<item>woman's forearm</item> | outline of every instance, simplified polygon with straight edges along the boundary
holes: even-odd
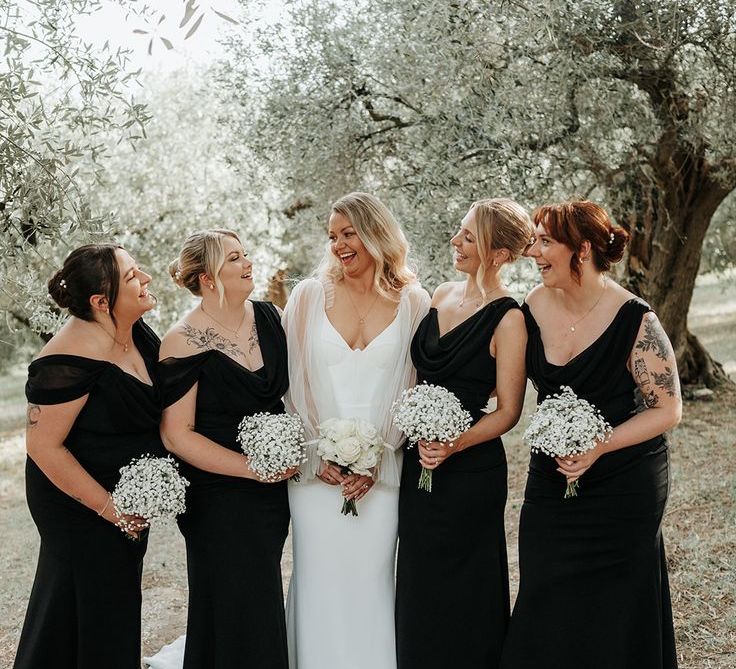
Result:
[[[680,419],[681,411],[678,405],[659,408],[649,408],[625,421],[613,430],[610,440],[602,445],[603,452],[611,452],[647,441],[664,433],[676,425]]]
[[[189,464],[200,469],[211,473],[235,477],[254,478],[254,474],[249,467],[245,455],[222,446],[191,429],[164,430],[161,433],[162,440],[167,450],[171,452]]]

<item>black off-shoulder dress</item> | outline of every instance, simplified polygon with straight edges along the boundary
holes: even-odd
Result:
[[[520,589],[513,612],[501,667],[505,669],[556,669],[569,666],[579,669],[677,669],[670,596],[661,525],[668,494],[669,473],[668,450],[664,435],[645,442],[602,455],[580,479],[578,497],[563,499],[566,483],[553,458],[538,453],[531,456],[519,531]],[[564,366],[552,365],[546,359],[538,325],[526,304],[522,305],[528,328],[527,370],[541,401],[566,386],[598,408],[612,427],[625,422],[636,411],[635,382],[626,366],[643,317],[651,309],[645,302],[633,298],[623,305],[601,337]]]
[[[510,610],[504,512],[507,495],[507,463],[500,437],[455,454],[434,471],[432,493],[416,489],[421,469],[416,447],[406,450],[400,490],[396,614],[398,669],[464,669],[497,668]],[[419,380],[442,386],[453,392],[477,422],[496,385],[496,362],[488,349],[496,327],[509,310],[520,308],[514,299],[506,297],[494,300],[440,338],[436,309],[431,309],[416,332],[410,349]]]
[[[138,543],[128,539],[117,528],[58,489],[29,457],[26,463],[26,488],[28,507],[42,539],[37,570],[14,665],[15,669],[139,669],[141,658],[141,571],[147,544],[146,533]],[[119,469],[142,454],[166,455],[159,436],[160,402],[155,373],[160,340],[141,320],[133,328],[133,340],[145,362],[154,385],[148,385],[112,363],[71,355],[50,355],[31,362],[25,391],[29,403],[43,406],[64,403],[89,395],[64,443],[86,471],[110,492],[119,479]]]
[[[288,669],[288,659],[280,561],[290,519],[286,482],[268,484],[249,479],[212,474],[182,462],[182,473],[192,483],[187,490],[187,511],[179,518],[179,526],[186,543],[189,592],[189,601],[184,669],[239,669],[246,666],[262,669]],[[197,382],[195,431],[224,447],[242,452],[236,438],[239,424],[244,416],[260,412],[280,413],[285,409],[281,399],[288,387],[286,340],[277,310],[269,303],[253,301],[253,307],[264,367],[251,372],[219,350],[210,350],[184,358],[166,358],[159,364],[165,407],[181,399]]]

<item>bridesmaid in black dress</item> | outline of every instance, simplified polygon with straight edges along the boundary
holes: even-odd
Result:
[[[162,343],[160,371],[164,396],[162,434],[166,447],[184,461],[182,472],[191,482],[187,492],[187,510],[179,522],[187,547],[189,603],[184,669],[239,669],[244,666],[272,669],[287,669],[287,651],[280,560],[288,530],[289,516],[286,480],[295,470],[286,471],[279,483],[262,483],[251,469],[236,440],[238,425],[244,416],[260,412],[278,413],[284,410],[281,399],[288,387],[286,345],[277,309],[269,303],[246,300],[253,290],[252,265],[235,233],[214,230],[191,235],[170,270],[176,282],[202,298],[199,304],[168,332]]]
[[[661,527],[669,487],[667,442],[662,434],[680,421],[681,404],[675,359],[670,342],[649,306],[606,276],[605,272],[622,257],[629,234],[612,224],[603,209],[593,203],[584,201],[541,207],[535,214],[536,240],[529,252],[541,271],[543,284],[531,291],[523,307],[529,333],[526,367],[542,401],[565,385],[598,408],[614,429],[611,440],[580,456],[557,460],[542,454],[532,454],[519,530],[520,589],[513,613],[502,662],[503,669],[556,669],[569,665],[581,669],[675,669],[677,665],[668,582]],[[567,479],[579,479],[578,497],[563,499]]]
[[[524,361],[526,333],[522,312],[501,281],[500,268],[523,253],[532,235],[532,225],[526,210],[511,200],[499,198],[474,203],[451,242],[455,250],[454,267],[467,275],[466,281],[441,284],[434,293],[432,309],[419,326],[410,348],[419,379],[451,390],[471,414],[475,424],[451,444],[424,443],[406,452],[400,490],[396,613],[398,669],[497,668],[509,615],[509,593],[504,518],[507,489],[507,467],[501,436],[516,424],[520,415],[526,383]],[[421,466],[434,470],[432,493],[417,489]],[[484,414],[492,394],[497,407]]]
[[[124,249],[111,245],[88,245],[73,251],[49,283],[49,292],[58,305],[69,310],[71,317],[30,365],[26,393],[28,401],[26,487],[28,505],[41,537],[38,566],[14,665],[15,669],[137,669],[140,665],[141,627],[141,573],[148,532],[130,531],[140,541],[130,541],[115,524],[120,520],[109,495],[118,481],[120,468],[142,454],[165,455],[159,435],[160,401],[153,374],[158,356],[159,339],[139,318],[156,303],[148,291],[149,278]],[[144,520],[126,516],[142,530]]]

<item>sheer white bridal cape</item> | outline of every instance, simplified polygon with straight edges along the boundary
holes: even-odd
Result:
[[[389,409],[402,390],[415,384],[415,374],[409,351],[412,336],[429,307],[429,295],[416,283],[403,288],[394,320],[362,350],[352,350],[326,317],[334,301],[334,288],[330,280],[307,279],[297,286],[290,297],[283,318],[289,353],[289,389],[286,399],[287,411],[298,413],[305,424],[308,440],[315,439],[319,422],[334,417],[349,418],[362,417],[375,425],[389,444],[378,467],[377,484],[357,503],[359,517],[341,515],[341,486],[330,486],[315,478],[322,462],[311,444],[299,483],[289,483],[294,563],[287,601],[287,626],[291,669],[396,669],[394,622],[394,569],[398,519],[398,488],[400,476],[402,434],[392,423]]]

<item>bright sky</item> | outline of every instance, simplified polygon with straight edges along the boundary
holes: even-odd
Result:
[[[168,71],[194,63],[205,63],[226,55],[217,40],[229,31],[248,30],[249,21],[275,21],[283,11],[285,0],[250,0],[244,3],[233,0],[198,0],[188,3],[184,0],[156,0],[148,3],[156,8],[154,16],[147,21],[133,15],[126,16],[125,10],[113,0],[106,0],[100,10],[89,16],[80,17],[78,21],[80,37],[101,47],[108,40],[112,48],[123,47],[133,50],[133,69]],[[180,28],[179,24],[184,18],[187,3],[194,8],[186,24]],[[240,25],[234,25],[217,15],[216,11],[240,21]],[[200,25],[192,35],[185,39],[186,33],[201,19]],[[167,48],[164,39],[168,41],[173,48]],[[148,50],[152,39],[153,43],[150,56]],[[245,15],[246,5],[250,16]]]

